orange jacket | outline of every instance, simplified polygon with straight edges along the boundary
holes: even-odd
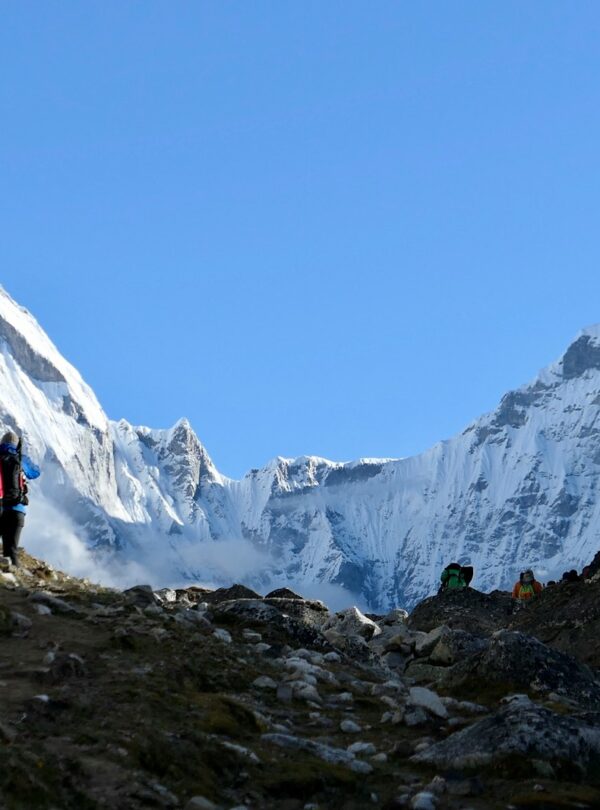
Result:
[[[535,579],[531,584],[535,593],[531,593],[528,589],[521,595],[521,590],[524,583],[517,581],[514,586],[512,593],[512,597],[515,599],[527,600],[541,593],[544,587],[538,582]]]

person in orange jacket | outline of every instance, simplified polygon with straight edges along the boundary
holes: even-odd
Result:
[[[542,584],[536,581],[532,569],[527,569],[521,573],[519,581],[515,583],[512,593],[512,597],[515,599],[524,601],[533,598],[541,593],[543,588]]]

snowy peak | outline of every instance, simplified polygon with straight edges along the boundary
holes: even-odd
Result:
[[[235,482],[220,474],[186,418],[165,430],[109,421],[89,387],[50,341],[33,317],[0,289],[0,427],[22,430],[30,453],[44,470],[34,489],[26,544],[76,573],[111,578],[114,573],[163,586],[195,581],[218,585],[241,580],[258,587],[289,585],[312,594],[331,587],[340,599],[377,610],[397,605],[409,606],[437,589],[440,570],[452,559],[474,565],[476,588],[509,587],[523,566],[533,567],[542,579],[589,561],[600,543],[600,325],[583,330],[557,362],[543,370],[533,382],[507,393],[495,410],[474,422],[461,434],[415,457],[400,459],[364,459],[339,464],[316,456],[279,457]]]
[[[563,378],[568,380],[580,377],[587,373],[600,370],[600,324],[583,331],[577,339],[572,343],[563,356],[561,362]]]
[[[6,363],[15,364],[29,381],[37,385],[61,407],[68,413],[75,416],[81,423],[105,431],[107,427],[107,420],[93,392],[83,381],[76,369],[64,359],[30,313],[16,303],[4,289],[0,287],[0,346]]]

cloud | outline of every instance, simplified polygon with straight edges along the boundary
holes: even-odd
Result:
[[[156,589],[164,587],[184,587],[193,583],[205,587],[216,588],[240,582],[263,593],[278,587],[289,587],[305,598],[322,600],[331,610],[336,611],[355,605],[364,611],[369,611],[369,605],[365,601],[342,586],[328,583],[303,581],[272,574],[276,569],[275,560],[245,540],[224,540],[198,543],[181,538],[169,544],[149,529],[139,535],[136,543],[129,546],[129,556],[89,549],[76,525],[51,502],[41,498],[27,517],[23,536],[24,544],[30,553],[48,562],[61,571],[109,587],[125,588],[144,583]],[[194,571],[193,581],[186,574]]]

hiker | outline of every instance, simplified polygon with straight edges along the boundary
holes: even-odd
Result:
[[[521,572],[519,580],[515,584],[512,592],[512,596],[514,599],[523,601],[528,600],[538,595],[542,592],[543,588],[542,584],[535,579],[532,569],[528,569],[522,572]]]
[[[14,566],[18,568],[18,547],[21,534],[24,526],[26,509],[28,502],[26,478],[31,480],[39,477],[40,471],[27,457],[22,455],[22,442],[14,432],[8,431],[2,438],[0,444],[0,491],[2,507],[0,517],[0,536],[2,537],[3,555],[9,558]]]
[[[473,570],[472,566],[462,566],[457,563],[451,563],[443,569],[440,579],[441,581],[439,592],[450,590],[455,590],[467,588],[473,577]]]

